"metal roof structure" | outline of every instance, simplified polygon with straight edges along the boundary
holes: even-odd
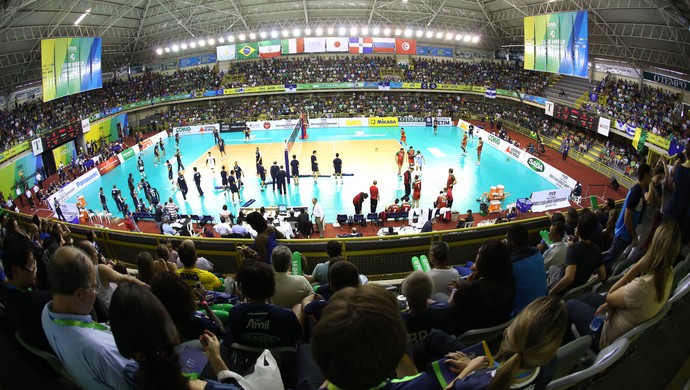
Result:
[[[317,28],[346,27],[349,36],[353,26],[359,29],[390,28],[393,37],[396,29],[426,32],[418,41],[434,42],[445,46],[492,51],[502,48],[523,49],[523,16],[578,10],[589,10],[589,58],[611,59],[636,68],[654,66],[686,74],[690,73],[690,0],[342,0],[16,0],[0,0],[0,91],[8,92],[23,84],[41,80],[40,41],[48,37],[103,37],[102,64],[105,71],[132,64],[145,64],[175,57],[171,53],[160,56],[155,53],[156,48],[188,41],[273,31],[292,35],[296,28],[303,34],[308,29],[313,36]],[[448,32],[481,37],[477,43],[444,39]],[[178,57],[188,53],[214,51],[207,46],[174,54]],[[77,26],[74,22],[88,10],[85,16]],[[425,38],[428,30],[434,31],[431,38]]]

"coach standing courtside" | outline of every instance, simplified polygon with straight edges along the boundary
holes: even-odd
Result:
[[[312,212],[313,217],[321,238],[324,238],[324,212],[320,204],[318,204],[318,198],[312,198],[313,207]]]
[[[374,180],[372,186],[370,186],[370,212],[375,214],[378,202],[380,198],[379,191],[377,186],[377,182],[378,181]]]

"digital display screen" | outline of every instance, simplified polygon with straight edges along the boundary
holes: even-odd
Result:
[[[47,133],[41,136],[44,151],[50,150],[71,140],[75,139],[82,131],[80,124],[81,123],[76,122],[54,129]]]

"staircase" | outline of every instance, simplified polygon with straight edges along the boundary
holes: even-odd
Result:
[[[586,79],[568,76],[560,76],[555,83],[549,85],[545,91],[545,96],[548,101],[551,101],[566,105],[570,107],[575,107],[577,101],[583,94],[588,93],[595,84],[591,83]],[[565,97],[560,97],[558,96],[561,90],[565,91],[566,95]]]

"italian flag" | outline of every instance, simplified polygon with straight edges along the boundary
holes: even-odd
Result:
[[[281,47],[282,45],[281,53],[285,55],[286,54],[293,54],[304,53],[304,38],[297,38],[295,39],[285,39],[281,40]]]
[[[277,57],[281,55],[281,40],[271,40],[269,41],[263,41],[259,42],[259,57],[264,58]]]

